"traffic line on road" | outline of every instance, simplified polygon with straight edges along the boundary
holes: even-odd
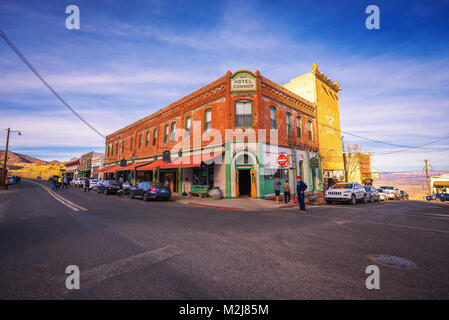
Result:
[[[80,289],[87,289],[95,287],[101,282],[117,276],[144,268],[183,253],[176,245],[170,245],[161,248],[145,252],[125,258],[100,265],[84,270],[80,269]],[[69,293],[69,290],[64,290],[65,294]]]
[[[49,188],[39,183],[32,181],[26,181],[37,185],[41,187],[45,190],[56,200],[65,206],[71,209],[76,212],[80,211],[87,211],[87,209],[68,200],[61,196],[57,194]]]

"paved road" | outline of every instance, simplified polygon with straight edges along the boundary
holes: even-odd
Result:
[[[175,202],[148,202],[84,192],[80,189],[61,190],[56,197],[49,192],[47,183],[25,181],[0,193],[0,299],[111,299],[115,298],[134,299],[449,299],[449,206],[440,202],[398,201],[355,206],[335,205],[311,207],[307,215],[297,215],[294,209],[280,209],[276,211],[248,212],[230,211],[182,205]],[[416,269],[399,269],[373,262],[369,257],[375,254],[387,254],[405,258],[416,264]],[[81,271],[81,289],[68,291],[65,287],[67,265],[77,265]],[[380,270],[380,290],[368,290],[365,285],[367,265],[376,264]]]

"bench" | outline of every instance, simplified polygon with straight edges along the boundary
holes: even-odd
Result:
[[[205,185],[192,185],[190,189],[189,195],[195,194],[199,194],[197,195],[202,198],[204,196],[208,197],[207,196],[209,191],[209,186]]]

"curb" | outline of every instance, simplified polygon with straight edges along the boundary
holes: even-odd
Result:
[[[218,206],[203,204],[191,202],[187,202],[186,204],[191,205],[203,207],[219,209],[230,210],[241,211],[245,211],[244,209],[232,207],[220,206]]]

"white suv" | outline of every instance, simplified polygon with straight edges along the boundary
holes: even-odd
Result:
[[[325,193],[325,197],[326,203],[337,202],[347,202],[354,205],[359,201],[365,203],[367,203],[366,191],[361,184],[354,182],[340,182],[335,184],[329,189]]]
[[[382,186],[379,188],[383,189],[386,195],[388,200],[399,200],[401,199],[400,190],[397,188],[393,186]]]

